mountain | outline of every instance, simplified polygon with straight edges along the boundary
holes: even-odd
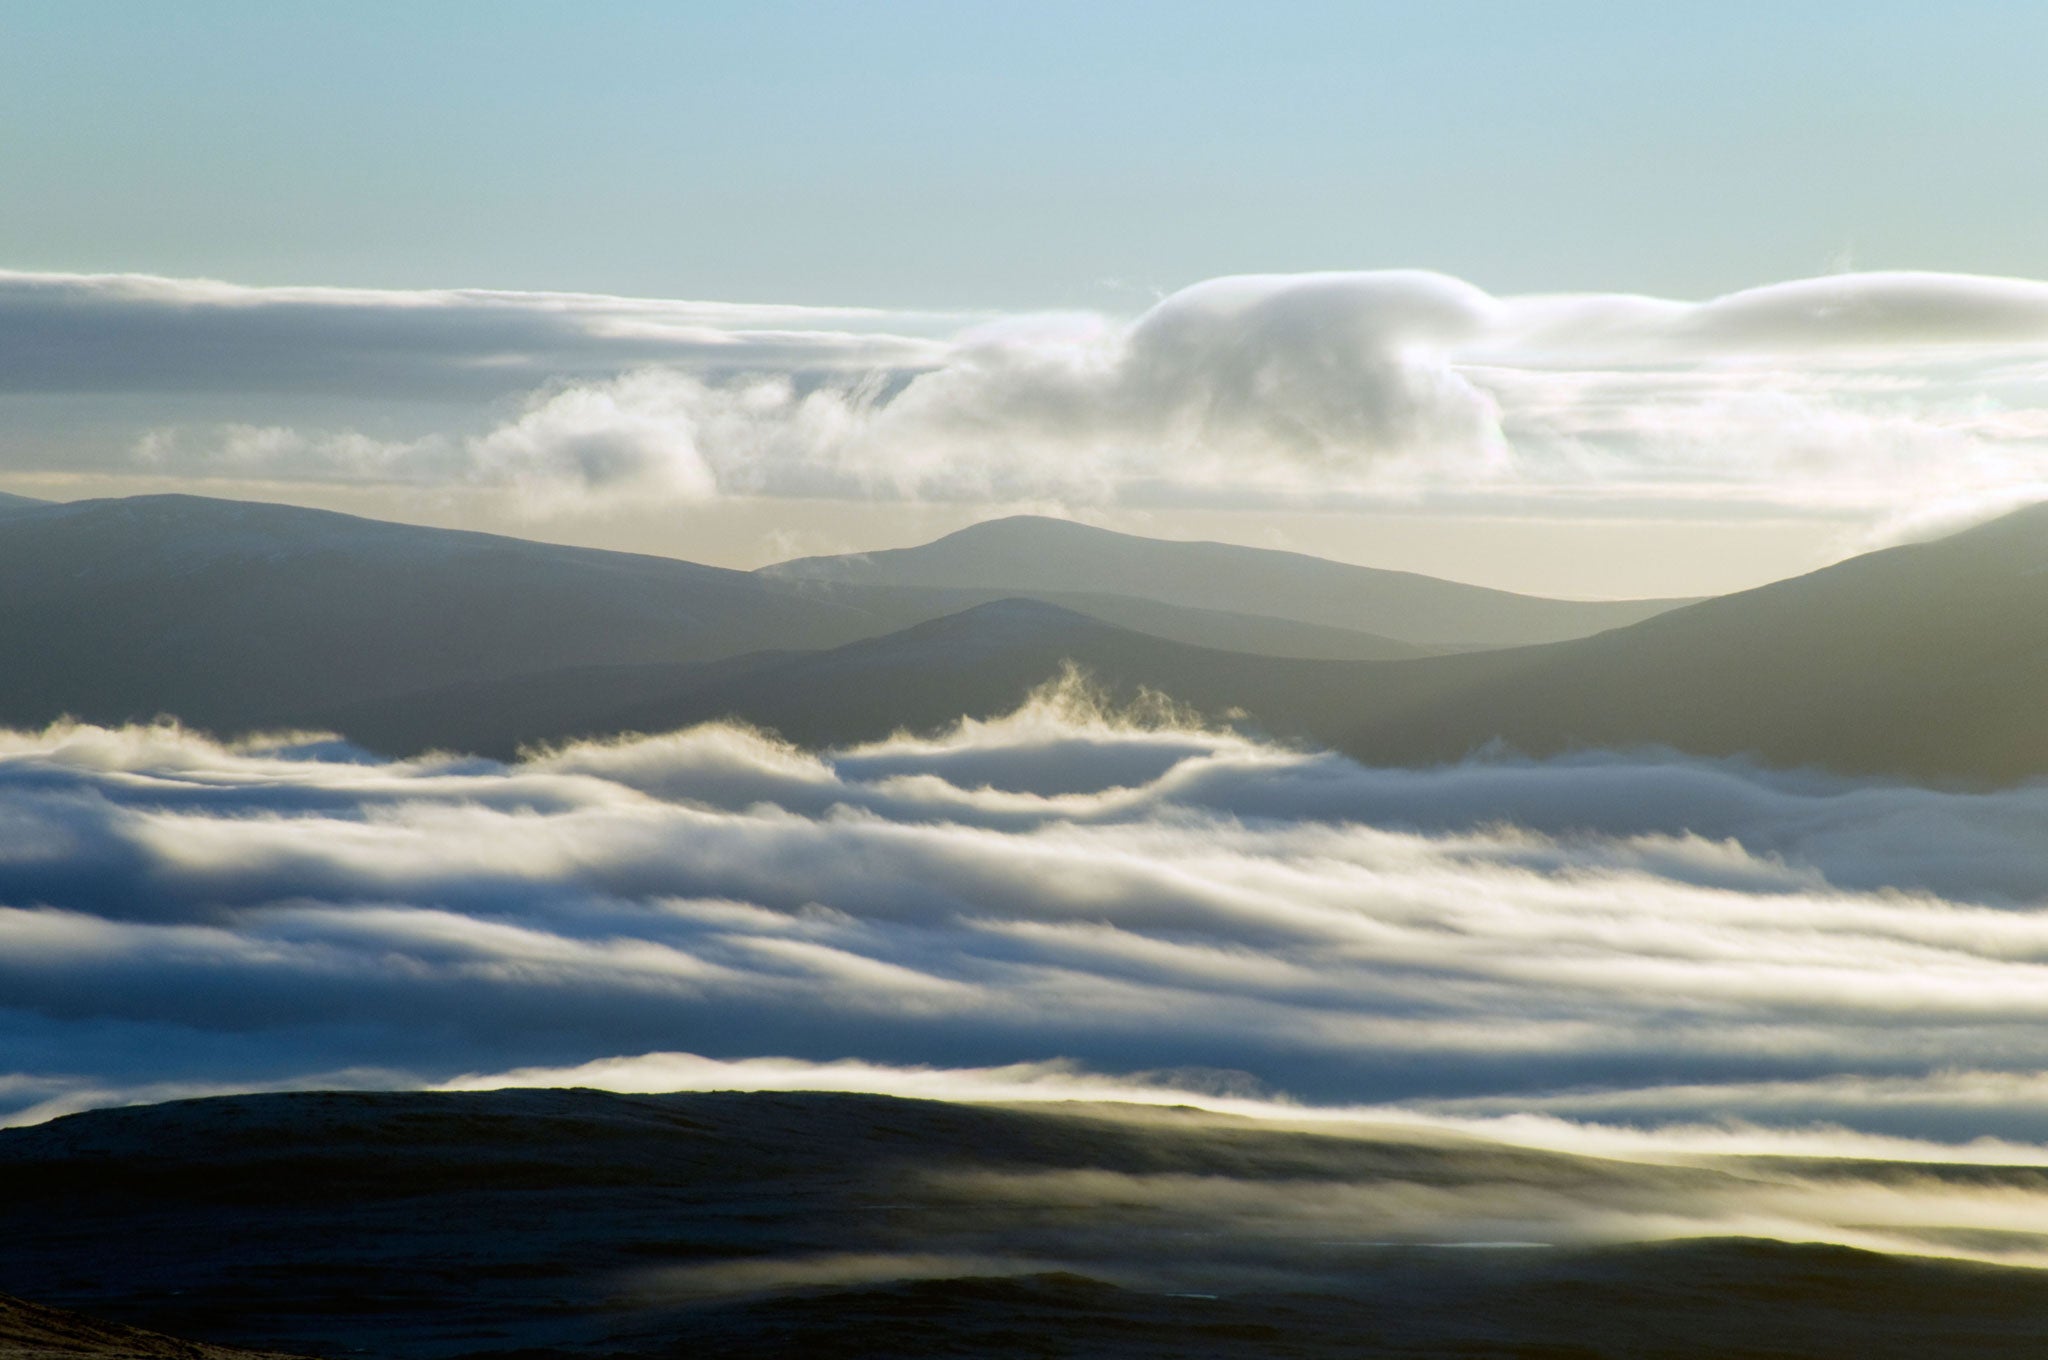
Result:
[[[1641,620],[1686,602],[1674,600],[1587,602],[1533,597],[1401,572],[1348,565],[1295,553],[1214,543],[1155,540],[1045,517],[1017,516],[977,524],[922,546],[856,555],[797,559],[761,569],[759,574],[784,580],[984,589],[1074,606],[1062,594],[1105,590],[1186,607],[1300,622],[1394,638],[1425,647],[1501,647],[1576,638]]]
[[[699,665],[583,667],[483,681],[321,712],[314,719],[375,750],[401,754],[439,747],[508,758],[524,745],[632,731],[655,732],[731,717],[771,729],[792,740],[821,747],[883,737],[901,728],[934,730],[964,715],[987,716],[1013,710],[1031,690],[1073,660],[1102,680],[1114,699],[1133,698],[1139,684],[1162,688],[1170,677],[1199,704],[1238,676],[1251,676],[1273,711],[1293,707],[1298,676],[1319,671],[1348,680],[1353,663],[1268,658],[1189,646],[1108,625],[1072,610],[1022,599],[998,601],[832,650],[766,652]]]
[[[0,1133],[0,1278],[44,1302],[226,1344],[408,1360],[699,1355],[877,1360],[930,1356],[1390,1360],[1423,1356],[1826,1360],[2035,1355],[2048,1328],[2048,1276],[2040,1271],[1748,1238],[1627,1241],[1648,1206],[1678,1205],[1651,1229],[1665,1234],[1692,1209],[1711,1225],[1750,1200],[1781,1205],[1796,1190],[1883,1200],[1905,1184],[1979,1197],[2039,1186],[2036,1168],[1722,1157],[1700,1165],[1599,1159],[1387,1125],[1266,1123],[1191,1110],[1088,1105],[982,1105],[851,1094],[734,1092],[620,1095],[588,1090],[245,1095],[93,1112]]]
[[[1280,657],[1196,647],[1108,625],[1090,616],[1031,599],[1007,599],[824,651],[769,651],[702,664],[584,667],[492,679],[318,712],[308,719],[374,750],[396,754],[443,748],[508,759],[525,746],[628,732],[656,732],[728,718],[766,728],[800,744],[822,747],[879,739],[899,730],[932,731],[965,716],[986,717],[1009,712],[1070,662],[1080,666],[1111,704],[1127,704],[1152,689],[1210,714],[1241,713],[1275,735],[1323,743],[1349,730],[1358,718],[1361,688],[1378,664]]]
[[[1279,617],[1176,604],[1110,591],[1020,591],[988,586],[947,587],[833,581],[770,575],[764,578],[814,599],[833,601],[872,612],[909,611],[920,622],[1007,599],[1027,598],[1149,636],[1216,649],[1309,659],[1392,660],[1439,654],[1451,649],[1414,643],[1354,629]]]
[[[1498,656],[1447,657],[1384,670],[1341,744],[1369,758],[1397,761],[1440,758],[1496,737],[1529,752],[1656,743],[1704,754],[1747,754],[1778,766],[1816,765],[1850,773],[2004,782],[2048,771],[2048,505],[2043,503],[1946,539],[1874,552],[1810,574],[1694,605],[1600,637]]]
[[[626,730],[657,730],[731,715],[774,728],[799,741],[832,745],[1004,711],[1070,659],[1083,665],[1117,698],[1149,686],[1215,715],[1238,711],[1273,734],[1337,746],[1369,761],[1408,764],[1454,760],[1495,741],[1534,755],[1585,747],[1664,745],[1703,755],[1748,755],[1778,766],[1817,765],[1846,773],[1999,783],[2048,773],[2048,504],[1936,542],[1879,551],[1791,580],[1677,609],[1622,629],[1563,643],[1384,662],[1288,659],[1199,648],[1134,633],[1038,601],[1008,600],[830,650],[736,658],[715,665],[514,678],[450,694],[424,695],[389,709],[381,731],[374,714],[339,715],[342,729],[384,746],[433,745],[437,721],[502,753],[524,740]]]
[[[890,632],[997,598],[993,590],[824,583],[718,569],[667,558],[566,547],[492,535],[390,523],[290,506],[168,495],[67,503],[0,502],[0,722],[33,726],[65,714],[107,722],[174,714],[195,725],[231,730],[304,721],[308,714],[424,690],[578,666],[678,665],[773,649],[818,649]],[[1069,594],[1067,603],[1137,631],[1279,654],[1370,659],[1413,657],[1429,649],[1341,628],[1181,606],[1096,590]]]
[[[1369,660],[1274,655],[1190,645],[1037,599],[973,602],[992,589],[823,581],[364,520],[324,512],[181,496],[29,507],[0,518],[0,721],[35,724],[66,712],[103,721],[171,714],[217,730],[328,724],[383,750],[445,745],[507,754],[521,742],[741,716],[806,742],[837,743],[1002,711],[1071,658],[1121,697],[1147,686],[1213,713],[1240,711],[1273,734],[1339,746],[1373,762],[1452,760],[1497,739],[1529,753],[1660,743],[1691,752],[1914,778],[2008,781],[2048,771],[2048,505],[1944,539],[1870,554],[1791,580],[1675,609],[1589,637],[1533,646]],[[1191,634],[1204,633],[1203,607],[1082,595]],[[1022,521],[1028,538],[1052,521]]]
[[[10,493],[0,493],[0,515],[47,506],[49,502]]]
[[[44,506],[0,518],[0,721],[35,724],[65,714],[112,721],[171,713],[193,723],[232,730],[291,719],[313,707],[570,663],[696,660],[774,646],[835,644],[908,622],[901,612],[878,619],[856,606],[775,588],[747,574],[665,559],[562,547],[488,535],[413,527],[294,507],[179,496],[149,496]]]

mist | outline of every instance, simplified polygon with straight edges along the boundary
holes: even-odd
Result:
[[[512,764],[450,756],[384,761],[315,733],[223,744],[174,727],[61,726],[0,736],[0,1052],[0,1107],[14,1124],[90,1106],[227,1090],[563,1082],[650,1088],[745,1084],[744,1064],[778,1059],[801,1071],[973,1071],[1033,1065],[1117,1098],[1141,1088],[1472,1122],[1532,1118],[1610,1129],[1830,1130],[1935,1144],[2048,1142],[2048,977],[2048,786],[1968,794],[1641,752],[1385,770],[1196,723],[1163,699],[1137,714],[1106,713],[1071,676],[1004,718],[847,749],[810,752],[730,724],[533,751]]]

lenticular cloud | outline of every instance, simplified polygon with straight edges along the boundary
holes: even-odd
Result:
[[[87,1105],[189,1092],[317,1085],[489,1084],[505,1074],[603,1084],[805,1084],[989,1096],[1207,1092],[1220,1098],[1403,1110],[1423,1119],[1719,1132],[1714,1137],[2048,1141],[2048,786],[1960,794],[1640,753],[1387,771],[1189,723],[1162,701],[1141,717],[1107,715],[1069,683],[1004,719],[845,751],[810,752],[728,725],[566,747],[507,764],[451,757],[387,763],[318,736],[224,745],[169,727],[0,734],[0,1114],[17,1122]]]

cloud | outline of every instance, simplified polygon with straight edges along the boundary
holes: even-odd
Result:
[[[878,415],[931,439],[1083,447],[1098,461],[1124,457],[1135,475],[1170,477],[1220,460],[1225,469],[1269,461],[1332,473],[1367,463],[1496,456],[1497,417],[1489,398],[1450,367],[1452,347],[1482,333],[1492,304],[1483,294],[1453,279],[1416,272],[1387,273],[1241,277],[1213,280],[1172,294],[1124,328],[1103,323],[1061,335],[1019,326],[988,326],[963,338],[951,363],[914,378]]]
[[[1413,270],[1214,278],[1169,295],[1141,314],[984,317],[495,292],[268,289],[129,276],[0,275],[0,371],[17,394],[97,394],[104,412],[131,412],[147,393],[178,418],[152,420],[129,438],[156,473],[503,490],[531,513],[754,496],[1067,504],[1382,505],[1395,501],[1775,506],[1868,518],[1959,509],[2048,480],[2048,286],[2031,280],[1872,272],[1775,284],[1695,304],[1621,295],[1491,296],[1459,280]],[[42,439],[13,455],[55,472]],[[353,411],[367,424],[322,424],[323,413]],[[105,442],[105,425],[86,422],[77,439]]]
[[[1719,298],[1669,319],[1667,334],[1678,341],[1718,349],[1775,350],[1837,347],[1853,349],[1960,345],[2039,344],[2048,337],[2048,285],[2034,280],[1895,271],[1839,274],[1752,289]]]
[[[629,496],[651,495],[664,502],[709,500],[719,492],[717,479],[699,450],[699,425],[708,388],[691,379],[666,379],[644,371],[601,388],[577,387],[552,395],[470,445],[474,472],[486,481],[502,481],[545,498],[557,483],[588,491],[600,489]]]
[[[2046,1084],[2040,1074],[1942,1073],[1926,1078],[1874,1080],[1823,1078],[1798,1082],[1473,1097],[1397,1105],[1307,1104],[1265,1091],[1247,1074],[1195,1069],[1113,1074],[1092,1071],[1066,1060],[977,1068],[885,1065],[851,1060],[817,1062],[778,1057],[718,1060],[687,1053],[657,1052],[572,1065],[465,1074],[436,1086],[451,1091],[582,1087],[625,1093],[704,1091],[867,1093],[936,1101],[1108,1107],[1133,1120],[1149,1109],[1199,1110],[1286,1128],[1398,1138],[1474,1139],[1628,1162],[1760,1156],[1964,1165],[2034,1166],[2048,1164],[2048,1147],[1964,1133],[1934,1140],[1854,1130],[1818,1111],[1906,1103],[1917,1112],[1975,1110],[2006,1103],[2039,1104]],[[1768,1126],[1729,1118],[1733,1101],[1773,1102],[1790,1121]]]
[[[19,1117],[136,1090],[291,1086],[350,1071],[411,1085],[522,1071],[596,1083],[595,1073],[769,1061],[883,1090],[915,1087],[903,1070],[996,1069],[981,1089],[1033,1085],[1101,1096],[1149,1085],[1403,1111],[1442,1120],[1540,1119],[1679,1127],[1732,1119],[1779,1131],[1835,1124],[1869,1138],[2048,1142],[2048,1102],[2039,1098],[2048,932],[2048,785],[1970,795],[1646,754],[1383,770],[1179,723],[1165,704],[1140,720],[1105,712],[1069,688],[946,736],[816,753],[724,726],[552,750],[510,765],[452,757],[383,762],[315,737],[220,745],[169,727],[0,734],[0,1045],[14,1070],[0,1098]]]
[[[246,395],[270,391],[414,396],[486,395],[527,390],[543,382],[655,363],[690,363],[716,369],[800,370],[915,365],[939,352],[927,333],[955,329],[966,319],[846,308],[752,305],[465,289],[403,291],[304,287],[259,287],[138,275],[89,275],[0,272],[0,391],[23,393],[212,391]]]
[[[1165,700],[1121,714],[1068,678],[1006,717],[845,750],[810,751],[731,725],[562,747],[510,764],[442,757],[380,761],[313,733],[220,744],[169,726],[0,733],[0,1053],[0,1123],[28,1123],[96,1105],[253,1089],[571,1085],[623,1090],[834,1090],[1025,1104],[1060,1119],[1216,1124],[1234,1148],[1228,1169],[1154,1160],[1135,1166],[930,1168],[918,1196],[981,1222],[975,1206],[1002,1205],[1012,1240],[949,1239],[941,1255],[828,1256],[640,1280],[651,1295],[702,1297],[956,1269],[1103,1268],[1198,1289],[1204,1264],[1172,1243],[1230,1241],[1278,1268],[1301,1241],[1574,1244],[1745,1235],[2030,1264],[2048,1262],[2037,1168],[2048,1164],[2048,986],[2048,785],[1966,794],[1642,752],[1385,771],[1190,723]],[[1260,1167],[1241,1133],[1244,1122],[1317,1134],[1317,1166]],[[1031,1236],[1079,1204],[1118,1206],[1106,1238]]]
[[[671,366],[542,387],[514,419],[469,439],[380,443],[351,434],[222,429],[206,439],[158,432],[143,451],[158,466],[180,451],[201,467],[258,475],[362,476],[419,467],[424,476],[454,478],[515,487],[539,506],[645,495],[683,503],[725,494],[1023,500],[1052,496],[1114,497],[1128,483],[1197,484],[1276,479],[1304,486],[1316,478],[1494,462],[1502,456],[1493,401],[1446,364],[1444,345],[1477,329],[1484,296],[1452,280],[1419,274],[1220,279],[1176,294],[1127,327],[1102,318],[1024,319],[983,324],[954,335],[939,358],[832,380],[803,381],[777,367],[716,377]]]

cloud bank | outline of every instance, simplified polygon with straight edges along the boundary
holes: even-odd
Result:
[[[692,504],[732,495],[1145,505],[1385,504],[1391,501],[1537,499],[1569,506],[1737,504],[1896,517],[2048,495],[2048,283],[1935,274],[1854,274],[1777,284],[1695,304],[1621,295],[1495,297],[1459,280],[1413,270],[1218,278],[1171,293],[1142,314],[977,317],[519,293],[269,289],[129,276],[0,275],[0,369],[8,393],[84,401],[233,413],[221,420],[157,420],[130,438],[141,466],[161,474],[503,489],[535,513],[620,502]],[[375,430],[292,418],[293,399],[380,404]],[[32,470],[61,471],[51,443],[31,441]],[[396,413],[392,400],[439,403],[426,423]]]
[[[225,1089],[571,1079],[592,1084],[738,1081],[741,1065],[777,1060],[800,1081],[898,1088],[918,1069],[936,1093],[1171,1091],[1405,1112],[1416,1118],[1556,1128],[1848,1130],[1865,1139],[2047,1143],[2048,786],[1970,795],[1784,774],[1650,754],[1389,771],[1175,723],[1109,718],[1069,689],[945,736],[819,754],[726,726],[563,748],[508,765],[451,757],[387,763],[313,736],[223,747],[172,728],[62,728],[0,736],[0,1107],[17,1121],[90,1104]]]

